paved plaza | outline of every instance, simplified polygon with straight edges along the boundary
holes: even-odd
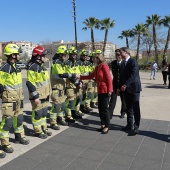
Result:
[[[68,127],[61,126],[61,130],[57,131],[51,130],[53,135],[44,140],[34,137],[31,122],[31,106],[26,96],[24,115],[26,134],[30,141],[30,145],[26,146],[18,144],[14,144],[14,135],[11,133],[10,141],[15,151],[11,154],[8,154],[4,159],[0,159],[0,170],[70,170],[170,170],[170,89],[163,85],[162,75],[159,71],[156,75],[156,80],[149,80],[150,76],[150,72],[140,72],[142,87],[140,102],[141,108],[141,117],[142,117],[139,135],[133,136],[127,133],[121,131],[121,128],[126,125],[126,118],[122,119],[119,118],[120,106],[120,99],[118,98],[116,107],[114,112],[114,116],[111,122],[111,128],[108,134],[102,134],[96,130],[100,125],[97,109],[94,109],[92,113],[85,115],[83,119],[78,121],[74,124],[72,124]],[[25,70],[23,70],[23,76],[25,79]]]

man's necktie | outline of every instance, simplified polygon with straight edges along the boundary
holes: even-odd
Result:
[[[123,61],[123,69],[125,69],[126,63],[126,61]]]

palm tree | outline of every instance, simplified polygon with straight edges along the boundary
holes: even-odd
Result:
[[[148,29],[147,31],[147,35],[143,35],[141,38],[141,41],[142,39],[141,45],[145,46],[147,53],[147,60],[144,67],[145,69],[147,64],[148,64],[151,53],[151,49],[154,43],[153,40],[153,34],[151,29]]]
[[[158,14],[154,14],[150,17],[151,16],[147,16],[146,25],[148,26],[152,25],[153,35],[154,44],[155,52],[155,59],[158,64],[158,54],[157,43],[156,28],[157,25],[160,25],[160,19],[161,21],[160,16],[156,15]]]
[[[163,18],[160,22],[160,24],[163,24],[165,28],[166,26],[168,29],[167,39],[166,42],[163,54],[165,56],[167,52],[168,47],[170,39],[170,14],[169,16],[165,16],[165,18]]]
[[[125,36],[126,40],[126,45],[129,49],[129,42],[128,38],[134,37],[133,36],[132,30],[123,30],[121,34],[118,38],[123,39]]]
[[[99,29],[99,20],[97,18],[93,17],[88,17],[90,18],[86,18],[83,22],[84,25],[85,23],[85,27],[82,28],[82,30],[87,30],[89,28],[91,32],[91,37],[92,47],[92,51],[96,50],[95,49],[94,40],[94,29],[93,31],[94,28]]]
[[[141,35],[142,35],[146,36],[147,34],[147,26],[144,24],[138,24],[135,26],[136,27],[132,29],[133,34],[135,37],[136,35],[138,40],[137,45],[137,49],[136,60],[138,60],[139,56],[139,51],[141,39]]]
[[[108,35],[108,33],[109,29],[114,27],[115,25],[115,20],[110,21],[110,17],[108,18],[106,18],[100,21],[101,27],[100,29],[103,30],[105,30],[104,42],[103,47],[103,54],[104,54],[107,41]]]

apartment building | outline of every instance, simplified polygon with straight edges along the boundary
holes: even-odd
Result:
[[[32,53],[33,49],[38,45],[34,44],[36,43],[24,41],[19,41],[21,42],[15,42],[15,44],[22,48],[23,51],[20,56],[21,56],[22,60],[27,61],[32,57]]]

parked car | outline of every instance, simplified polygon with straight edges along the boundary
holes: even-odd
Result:
[[[26,68],[26,64],[22,62],[17,62],[16,65],[18,68],[25,69]]]

